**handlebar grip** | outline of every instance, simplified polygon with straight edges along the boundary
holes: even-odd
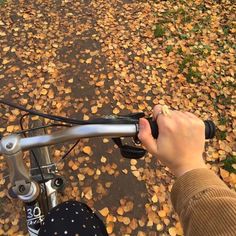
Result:
[[[205,128],[205,139],[210,139],[214,138],[216,131],[216,127],[212,120],[206,120],[205,122],[204,120]],[[151,128],[152,134],[155,139],[157,139],[157,138],[159,134],[157,123],[154,121],[152,121],[152,118],[148,118],[149,123]]]

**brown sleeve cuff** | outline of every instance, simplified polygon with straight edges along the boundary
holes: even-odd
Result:
[[[195,169],[185,173],[185,174],[179,177],[174,184],[171,193],[171,200],[174,208],[178,215],[179,214],[180,214],[182,209],[186,207],[186,204],[188,204],[191,198],[192,198],[198,193],[210,188],[214,188],[216,187],[222,189],[228,189],[228,188],[213,171],[203,168],[201,169]]]

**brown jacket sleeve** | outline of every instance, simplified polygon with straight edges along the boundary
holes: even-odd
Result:
[[[236,236],[236,193],[228,188],[213,171],[206,169],[196,169],[186,173],[177,179],[172,189],[171,198],[173,206],[179,217],[184,230],[184,235],[187,236]]]

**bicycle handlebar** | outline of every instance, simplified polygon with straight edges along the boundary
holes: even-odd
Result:
[[[38,147],[41,147],[69,141],[75,139],[95,137],[112,137],[114,141],[120,149],[122,157],[139,159],[145,155],[145,150],[141,148],[123,145],[119,137],[137,137],[139,130],[138,120],[135,120],[135,123],[127,124],[117,124],[91,124],[72,127],[65,130],[60,131],[47,135],[34,136],[34,137],[21,138],[20,135],[14,134],[3,137],[0,141],[0,155],[1,153],[7,158],[10,174],[10,180],[12,185],[12,189],[15,195],[22,200],[26,202],[33,201],[37,198],[39,191],[39,186],[31,180],[28,172],[23,160],[23,156],[22,151]],[[206,138],[212,138],[215,130],[214,122],[205,121],[206,131]],[[149,120],[151,127],[153,136],[158,137],[158,128],[156,122]],[[20,187],[23,186],[24,190]]]
[[[77,126],[69,128],[65,130],[59,131],[49,135],[44,135],[24,138],[20,138],[19,145],[22,150],[27,150],[32,148],[46,146],[81,138],[102,137],[133,137],[137,136],[139,129],[138,123],[136,124],[93,124]],[[205,125],[205,135],[206,139],[212,139],[215,134],[215,124],[211,121],[204,121]],[[151,127],[153,137],[157,138],[159,134],[157,124],[149,118],[149,122]],[[0,148],[0,154],[9,142],[9,137],[13,136],[15,135],[11,135],[2,138]]]

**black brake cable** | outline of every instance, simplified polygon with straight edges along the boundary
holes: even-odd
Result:
[[[34,128],[26,129],[12,133],[15,134],[20,134],[25,133],[36,130],[41,129],[43,129],[51,127],[72,127],[72,125],[62,124],[58,124],[59,123],[55,124],[50,124],[42,126],[39,126]]]
[[[82,125],[95,124],[136,124],[138,123],[138,119],[133,116],[114,116],[114,115],[106,117],[93,119],[94,120],[89,120],[87,121],[75,119],[59,116],[48,114],[43,113],[32,109],[28,109],[20,105],[7,101],[0,99],[0,104],[2,104],[7,105],[26,112],[31,114],[43,117],[48,119],[62,122],[72,124]]]
[[[50,208],[49,209],[49,204],[48,197],[47,188],[45,183],[45,179],[43,175],[42,170],[37,159],[36,155],[33,150],[30,150],[31,154],[32,153],[37,166],[40,173],[40,175],[42,179],[45,191],[45,195],[47,207],[48,212]],[[20,126],[23,131],[24,129],[23,124],[23,120],[27,115],[28,117],[29,113],[24,114],[22,117],[21,115],[20,122]],[[26,137],[27,137],[25,133],[22,134]]]
[[[90,124],[90,122],[74,119],[60,116],[45,114],[32,109],[26,109],[25,107],[15,104],[11,102],[0,99],[0,103],[7,105],[11,107],[13,107],[26,112],[31,114],[39,116],[50,119],[51,120],[60,121],[65,123],[76,124],[81,125]]]
[[[61,158],[57,163],[64,161],[64,160],[69,154],[77,145],[80,141],[80,140],[79,138],[76,142],[75,144],[74,142],[74,144]]]

